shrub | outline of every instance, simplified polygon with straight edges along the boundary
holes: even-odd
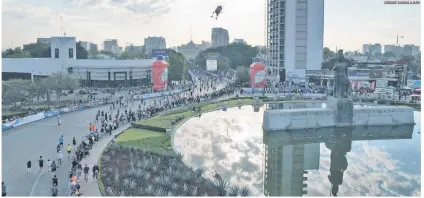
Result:
[[[243,187],[240,191],[240,195],[244,197],[249,196],[251,195],[251,191],[246,187]]]

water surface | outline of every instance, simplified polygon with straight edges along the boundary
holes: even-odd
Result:
[[[217,172],[225,179],[236,185],[249,187],[256,196],[270,195],[277,196],[329,196],[332,191],[339,196],[420,196],[421,182],[421,167],[420,134],[416,133],[420,130],[420,112],[414,112],[416,125],[397,128],[388,127],[374,128],[358,128],[351,131],[332,131],[328,129],[322,129],[318,131],[284,132],[262,132],[263,107],[256,113],[250,105],[239,108],[232,108],[225,111],[217,111],[204,114],[199,118],[192,118],[181,126],[176,132],[174,138],[175,149],[184,154],[184,162],[193,168],[203,167],[207,170],[206,176],[211,177]]]

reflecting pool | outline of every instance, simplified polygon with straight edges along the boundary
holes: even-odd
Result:
[[[254,195],[259,196],[269,195],[274,196],[336,196],[420,196],[421,184],[421,169],[420,126],[420,112],[414,112],[416,125],[367,127],[347,129],[328,128],[316,130],[306,130],[267,132],[262,130],[263,108],[256,112],[252,106],[244,106],[240,108],[233,108],[204,114],[197,118],[192,118],[182,125],[174,134],[174,146],[176,150],[184,155],[184,161],[187,165],[195,168],[202,167],[206,169],[205,176],[211,178],[217,173],[232,184],[249,187]]]

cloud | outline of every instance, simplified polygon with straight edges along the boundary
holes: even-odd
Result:
[[[53,12],[50,8],[46,7],[38,7],[26,4],[20,4],[16,5],[7,3],[8,4],[5,3],[3,7],[3,16],[7,19],[12,21],[19,20],[29,20],[36,19],[38,20],[33,20],[35,25],[46,25],[50,24],[50,19],[52,18]]]
[[[175,0],[70,0],[70,2],[78,5],[85,6],[89,6],[97,8],[112,9],[118,11],[122,11],[131,13],[135,17],[142,17],[151,19],[153,18],[157,18],[161,16],[170,12],[172,7]]]
[[[225,112],[220,111],[204,114],[199,118],[190,119],[177,130],[173,139],[177,151],[184,153],[184,162],[189,166],[196,168],[202,166],[206,169],[205,177],[210,177],[216,172],[231,183],[249,187],[255,196],[263,196],[263,172],[263,158],[264,148],[262,142],[262,113],[254,113],[251,107],[242,107],[240,110],[236,108],[229,109]],[[343,177],[343,183],[339,186],[339,196],[420,196],[421,184],[421,176],[417,174],[411,174],[401,167],[401,161],[384,148],[365,141],[355,141],[352,145],[352,150],[347,153],[348,166]],[[331,185],[328,178],[332,161],[330,157],[331,152],[324,144],[320,144],[320,163],[319,170],[308,170],[307,181],[307,196],[329,196]],[[332,162],[337,164],[337,160]],[[394,142],[386,142],[389,144]]]

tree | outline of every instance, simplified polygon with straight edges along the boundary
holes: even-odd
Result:
[[[10,48],[4,51],[3,50],[2,57],[5,58],[31,58],[31,54],[28,51],[24,50],[23,51],[20,47],[16,47],[18,48],[12,49]]]
[[[29,94],[31,98],[36,97],[38,102],[40,97],[44,98],[45,95],[49,92],[48,87],[48,85],[47,87],[45,82],[44,84],[45,79],[37,79],[39,80],[34,80],[34,82],[29,84],[28,91],[29,89]]]
[[[76,45],[76,58],[79,59],[87,59],[88,57],[88,53],[86,49],[85,51],[85,48],[81,45],[81,41],[79,42],[77,42]]]
[[[250,77],[249,76],[249,69],[245,67],[241,66],[238,66],[236,69],[236,79],[240,81],[241,82],[248,82]]]
[[[4,81],[2,83],[2,97],[3,103],[7,104],[11,104],[15,105],[18,102],[23,102],[28,99],[29,93],[29,88],[30,82],[29,80],[17,79],[10,79],[12,80]]]
[[[49,91],[52,91],[56,92],[56,95],[58,103],[60,103],[60,96],[63,90],[69,90],[73,91],[79,87],[79,80],[67,74],[61,73],[63,74],[57,73],[53,73],[53,74],[46,78],[43,84],[47,87]]]
[[[99,53],[97,46],[98,45],[92,44],[90,44],[90,50],[89,48],[88,53],[89,57],[96,58]]]
[[[217,69],[220,70],[226,70],[230,68],[231,68],[231,61],[228,57],[222,56],[218,59],[217,64]]]
[[[324,47],[323,52],[323,60],[326,61],[327,61],[335,57],[336,55],[336,53],[332,51],[327,47]]]
[[[119,59],[123,60],[132,59],[142,59],[147,58],[146,55],[141,52],[134,50],[125,50],[119,57]]]
[[[201,67],[206,68],[206,61],[208,54],[215,53],[219,54],[221,56],[226,57],[230,60],[226,63],[228,63],[230,67],[234,69],[238,66],[247,66],[251,64],[252,63],[252,59],[257,56],[258,52],[258,48],[247,45],[240,43],[235,43],[224,46],[222,46],[213,48],[209,48],[201,52],[197,55],[195,59],[195,63],[196,65]]]
[[[185,74],[186,73],[189,66],[189,64],[188,62],[182,54],[177,52],[174,50],[170,50],[169,58],[168,63],[169,63],[168,74],[168,80],[171,81],[179,81],[183,79]]]
[[[395,58],[396,56],[396,54],[395,53],[391,51],[386,51],[388,52],[384,52],[383,56],[387,58]]]
[[[33,43],[26,45],[25,44],[23,49],[29,52],[31,56],[31,57],[36,58],[42,58],[51,57],[51,47],[47,44],[40,42],[36,42],[38,43]]]

